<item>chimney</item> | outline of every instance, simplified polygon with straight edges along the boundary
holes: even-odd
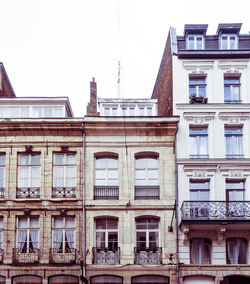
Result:
[[[95,80],[95,78],[93,77],[91,82],[90,83],[90,102],[88,103],[87,110],[87,116],[98,116],[99,114],[97,112],[97,88]]]

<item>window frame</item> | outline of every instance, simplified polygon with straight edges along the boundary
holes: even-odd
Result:
[[[224,78],[224,102],[227,103],[240,103],[242,102],[241,97],[241,77],[239,76],[227,76],[225,73]],[[240,98],[236,99],[234,97],[234,91],[237,87],[238,91],[238,97]],[[227,99],[226,98],[226,88],[229,88],[229,99]],[[231,97],[234,99],[230,99]],[[236,82],[237,81],[239,82]]]
[[[224,128],[225,148],[225,158],[244,158],[243,139],[243,126],[231,126],[225,125]],[[236,137],[238,137],[238,139],[237,143],[232,139]],[[234,153],[230,153],[228,152],[229,150]],[[230,149],[228,149],[228,146],[230,146]],[[240,153],[235,153],[238,151]],[[230,133],[230,131],[232,132],[234,133]],[[238,131],[239,133],[236,132]]]
[[[112,217],[97,217],[99,218],[95,218],[95,221],[94,226],[95,224],[94,233],[94,237],[95,245],[96,249],[105,250],[107,249],[109,251],[113,250],[117,251],[119,246],[119,237],[118,222],[119,222],[118,218]],[[103,247],[102,245],[100,246],[97,245],[97,233],[104,233],[105,241],[105,246]],[[102,221],[105,222],[105,228],[101,229],[97,229],[97,223],[98,221]],[[112,222],[116,222],[116,229],[114,228],[108,228],[108,221]],[[111,233],[116,234],[117,240],[116,242],[112,240],[109,239],[110,234],[108,233]],[[112,243],[111,248],[109,245],[110,241]],[[101,245],[102,243],[104,241],[101,241]]]
[[[200,158],[208,159],[209,157],[208,138],[208,126],[204,125],[205,126],[191,126],[190,124],[189,129],[190,149],[189,159],[190,158],[197,158],[202,159]],[[204,148],[206,148],[206,153],[202,154],[199,152],[202,152],[201,149],[203,145],[203,143],[201,143],[202,137],[206,137],[207,138],[202,140],[206,140],[204,142]],[[197,132],[200,131],[200,133]],[[196,131],[197,133],[194,132]]]
[[[244,201],[245,199],[245,180],[228,180],[227,178],[226,183],[226,201]],[[236,194],[238,193],[236,192],[242,192],[242,199],[237,198]],[[230,198],[230,192],[234,193],[233,194],[233,199]]]
[[[204,35],[202,34],[190,34],[187,36],[187,40],[186,49],[191,50],[204,50],[205,48],[205,44]],[[190,38],[194,37],[192,38],[194,38],[194,43],[193,48],[190,48]],[[197,39],[200,38],[201,38],[201,48],[198,48],[197,45]]]
[[[198,97],[202,97],[204,100],[207,96],[207,90],[206,75],[204,75],[194,76],[190,74],[189,77],[189,85],[188,83],[189,91],[189,95],[190,99],[194,94],[196,98]],[[202,89],[204,89],[204,95],[202,95]],[[195,91],[191,90],[194,89],[195,89]]]
[[[5,153],[0,153],[0,172],[3,172],[0,175],[0,198],[3,198],[4,196],[5,182],[6,166],[6,157]],[[3,156],[3,160],[2,162],[2,158]],[[2,179],[1,177],[2,174]]]
[[[3,249],[4,239],[3,241],[4,235],[4,217],[2,216],[0,216],[0,250]]]
[[[189,182],[189,189],[190,201],[209,201],[210,199],[210,180],[208,179],[201,180],[197,179],[197,180],[190,179]],[[191,198],[191,192],[195,192],[198,193],[198,198],[194,199],[195,198]],[[201,198],[201,193],[205,193],[203,192],[207,192],[208,196],[208,198],[206,199]],[[204,184],[204,187],[195,188],[194,184]],[[207,187],[206,185],[207,183]]]
[[[234,33],[222,33],[220,36],[220,49],[223,50],[234,50],[238,49],[238,35]],[[234,46],[235,47],[231,48],[231,38],[234,37],[235,43],[234,42]],[[223,47],[223,37],[227,38],[226,39],[226,46],[228,47],[224,48]]]
[[[75,249],[76,247],[76,216],[74,215],[68,215],[64,216],[61,215],[57,216],[53,216],[52,221],[52,248],[60,252],[63,251],[67,252],[67,250],[68,248],[68,252]],[[62,239],[61,244],[59,248],[56,248],[54,244],[55,243],[54,236],[54,232],[56,231],[62,231]],[[66,235],[66,231],[73,231],[73,242],[70,243],[73,243],[73,248],[70,248],[69,243],[67,248],[66,249],[66,243],[70,242],[67,239],[66,241],[67,236]],[[66,219],[69,218],[74,218],[74,227],[66,227]],[[57,218],[62,218],[63,222],[63,223],[62,227],[56,227],[55,224],[55,219]],[[62,245],[62,249],[61,247]]]
[[[101,156],[97,155],[96,157],[95,155],[95,161],[94,168],[95,172],[94,177],[94,186],[116,187],[119,187],[119,163],[118,156],[110,155],[105,155]],[[102,158],[103,162],[105,159],[105,167],[97,167],[97,160],[101,160]],[[117,167],[110,167],[108,166],[108,162],[109,160],[116,161],[117,165]],[[117,173],[117,178],[110,178],[110,177],[109,173],[112,172],[112,171]],[[104,173],[104,178],[97,178],[97,172],[99,171]],[[103,181],[103,183],[102,184],[98,184],[99,182],[97,181]]]
[[[190,249],[190,264],[202,265],[203,264],[212,264],[212,243],[211,239],[207,238],[191,238],[189,243]],[[192,252],[193,244],[191,244],[195,241],[199,242],[198,243],[198,263],[194,262],[193,263],[194,256],[193,258]],[[208,251],[209,257],[208,263],[204,262],[204,255],[205,249],[204,245],[206,245],[208,247]],[[206,242],[208,243],[205,243]]]
[[[134,168],[135,166],[135,186],[141,186],[145,187],[150,186],[158,186],[160,185],[159,176],[159,156],[157,155],[144,154],[146,155],[139,154],[141,155],[135,155]],[[145,167],[138,167],[136,161],[138,160],[146,160],[145,163]],[[151,171],[156,171],[157,173],[157,178],[150,178],[150,172],[153,172]],[[153,161],[153,160],[157,163],[157,167],[153,167],[147,166],[151,164],[150,161],[150,160]],[[139,172],[144,172],[144,178],[137,178],[138,171]],[[156,182],[151,182],[154,181]]]
[[[247,264],[248,260],[248,255],[247,257],[248,251],[248,242],[246,238],[227,238],[226,241],[226,263],[230,265],[241,264]],[[243,241],[243,245],[245,246],[245,251],[244,249],[245,256],[244,263],[239,263],[240,254],[240,250],[239,253],[238,255],[238,247],[236,243],[237,241],[238,240]],[[234,257],[233,263],[230,262],[230,258],[228,254],[228,246],[229,241],[233,243],[234,243],[234,252],[233,259]],[[237,254],[238,256],[237,258]]]

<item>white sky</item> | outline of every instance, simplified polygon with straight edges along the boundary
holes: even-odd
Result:
[[[0,0],[0,60],[4,64],[10,80],[17,96],[68,96],[75,116],[83,116],[86,111],[86,106],[89,101],[89,83],[94,76],[97,83],[99,97],[117,97],[117,87],[118,61],[121,60],[121,97],[150,98],[151,96],[170,26],[175,27],[179,36],[183,34],[184,24],[209,24],[208,34],[215,34],[218,23],[243,22],[241,33],[248,33],[250,29],[250,9],[248,0],[212,0],[208,1],[196,0],[87,0]]]

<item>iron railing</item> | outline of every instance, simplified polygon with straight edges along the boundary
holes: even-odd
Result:
[[[92,248],[93,252],[93,264],[99,264],[112,265],[119,264],[120,262],[120,249],[112,249],[110,250],[106,248],[107,249],[98,248],[94,247]]]
[[[6,190],[2,187],[0,187],[0,198],[4,198],[4,190]]]
[[[156,200],[160,199],[160,187],[158,186],[135,186],[135,199],[138,200]]]
[[[250,201],[184,201],[181,208],[182,221],[203,221],[230,220],[245,220],[250,221]]]
[[[74,187],[53,187],[52,190],[52,198],[75,198],[76,196],[75,192],[76,188]]]
[[[118,200],[119,198],[119,187],[117,186],[94,186],[94,200]]]
[[[71,249],[69,248],[65,249],[61,249],[51,248],[50,251],[50,263],[65,264],[71,264],[76,263],[76,249]]]
[[[147,264],[152,265],[161,264],[162,260],[161,258],[162,254],[162,248],[158,247],[157,247],[153,249],[148,249],[142,250],[138,248],[134,248],[135,258],[135,264],[145,265]]]
[[[40,249],[30,248],[25,250],[18,248],[13,248],[13,263],[26,264],[38,263],[39,261],[39,259]]]
[[[38,187],[18,187],[17,190],[16,194],[16,198],[39,198],[40,196],[40,188]]]

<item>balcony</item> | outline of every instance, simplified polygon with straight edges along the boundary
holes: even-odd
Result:
[[[71,248],[64,249],[59,249],[51,248],[50,251],[50,263],[63,264],[72,264],[76,263],[76,249],[69,249]]]
[[[209,221],[213,222],[218,221],[250,221],[250,201],[184,201],[181,208],[182,222],[189,222],[187,223],[198,221]]]
[[[27,249],[24,252],[23,250],[18,248],[14,248],[13,251],[13,263],[20,264],[30,264],[39,263],[39,257],[40,249],[31,248]]]
[[[76,188],[74,187],[53,187],[52,190],[52,198],[75,198],[76,196],[75,192]]]
[[[22,187],[20,188],[21,187],[17,188],[16,197],[17,198],[40,198],[40,188],[38,187]]]
[[[112,265],[119,264],[120,260],[120,250],[118,247],[118,250],[112,249],[113,250],[104,249],[93,247],[93,264],[106,265]]]
[[[158,186],[135,186],[135,199],[138,200],[159,200],[160,198],[160,187]]]
[[[2,263],[3,259],[3,251],[4,253],[3,249],[0,249],[0,263]]]
[[[94,186],[94,200],[118,200],[119,198],[119,187],[117,186]]]
[[[152,250],[149,249],[141,250],[139,248],[135,248],[134,250],[135,254],[135,264],[144,265],[156,265],[161,264],[161,262],[162,248],[156,247],[158,248],[156,248]]]
[[[0,187],[0,198],[4,198],[4,188],[2,187]]]

